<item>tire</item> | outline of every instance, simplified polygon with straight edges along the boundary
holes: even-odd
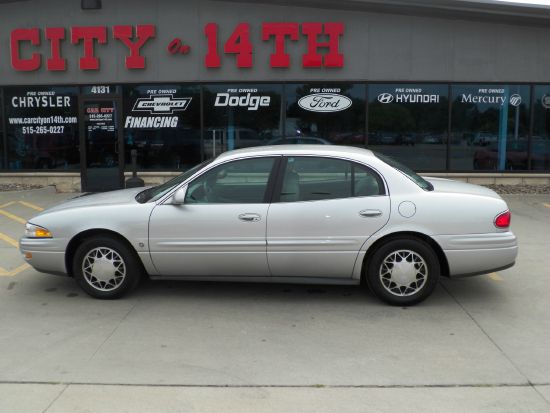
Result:
[[[73,272],[75,280],[86,293],[93,297],[101,299],[114,299],[122,296],[136,287],[141,279],[143,272],[139,259],[133,250],[121,241],[109,236],[96,236],[86,240],[77,248],[73,261]],[[100,263],[96,270],[94,275],[94,266]],[[95,263],[98,259],[102,259],[99,263]]]
[[[405,237],[389,240],[378,248],[370,258],[365,277],[369,289],[380,299],[391,305],[402,306],[408,306],[416,304],[426,299],[436,287],[440,273],[440,265],[437,255],[427,243],[419,239],[411,237]],[[393,268],[400,268],[398,272],[394,273]],[[396,267],[401,261],[405,264]]]

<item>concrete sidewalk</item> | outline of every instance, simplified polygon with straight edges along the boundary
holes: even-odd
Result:
[[[97,413],[127,412],[132,413],[170,412],[233,413],[305,413],[366,412],[449,413],[476,412],[491,413],[495,412],[534,413],[550,411],[550,407],[543,395],[550,396],[550,386],[530,387],[468,387],[358,388],[241,387],[237,388],[215,387],[131,386],[19,384],[0,384],[0,412]]]

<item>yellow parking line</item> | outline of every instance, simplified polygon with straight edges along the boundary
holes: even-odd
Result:
[[[31,267],[29,264],[25,263],[12,270],[10,273],[11,276],[15,275]]]
[[[494,281],[496,281],[501,282],[505,280],[497,274],[499,273],[494,272],[489,274],[489,278],[493,280]]]
[[[0,276],[12,276],[16,275],[21,272],[31,267],[30,266],[30,265],[26,263],[25,263],[10,271],[8,271],[0,267]]]
[[[27,220],[16,215],[10,213],[6,211],[0,210],[0,214],[5,216],[11,219],[20,223],[25,224]]]
[[[12,202],[8,202],[4,204],[0,205],[0,208],[4,208],[14,204],[17,202],[15,201],[10,201]]]
[[[10,244],[16,248],[20,247],[19,246],[18,242],[14,239],[5,234],[0,232],[0,240],[2,240]]]
[[[23,201],[17,201],[21,204],[29,208],[33,209],[37,211],[42,211],[45,209],[41,207],[29,202]]]

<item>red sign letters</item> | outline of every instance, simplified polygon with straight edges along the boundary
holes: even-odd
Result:
[[[130,69],[145,69],[145,58],[140,54],[140,50],[147,41],[155,36],[155,25],[138,25],[135,29],[135,34],[132,26],[113,26],[112,31],[113,38],[123,43],[129,50],[129,55],[125,57],[125,68]],[[10,46],[11,52],[11,66],[18,71],[32,71],[40,69],[42,62],[42,57],[40,53],[34,52],[28,57],[22,56],[22,48],[30,45],[38,47],[41,43],[41,30],[37,28],[29,29],[16,29],[11,32]],[[95,44],[107,44],[107,26],[95,26],[85,27],[75,26],[70,29],[70,40],[73,45],[83,44],[83,55],[79,60],[79,69],[84,70],[99,70],[100,66],[99,58],[95,56]],[[45,37],[50,43],[51,48],[50,55],[46,63],[47,71],[61,71],[66,70],[66,59],[62,57],[62,44],[65,39],[65,28],[46,28],[44,31]]]
[[[67,69],[67,59],[63,57],[63,50],[66,46],[68,36],[71,45],[82,48],[82,54],[78,61],[79,70],[100,70],[100,60],[96,53],[96,49],[107,44],[110,30],[113,38],[126,46],[128,52],[124,60],[126,69],[145,69],[146,59],[141,53],[143,47],[147,42],[156,37],[156,29],[153,24],[137,25],[116,25],[111,28],[104,26],[74,26],[67,30],[63,27],[31,28],[20,28],[12,30],[10,40],[11,65],[15,71],[34,71],[42,68],[44,57],[46,71],[63,71]],[[344,24],[331,22],[323,23],[284,23],[266,22],[261,25],[261,41],[266,42],[273,42],[274,52],[270,55],[269,64],[272,68],[288,68],[291,63],[291,58],[287,51],[290,42],[297,42],[302,39],[307,42],[306,53],[302,55],[301,64],[303,68],[339,68],[344,66],[344,56],[339,50],[339,42],[344,32]],[[253,57],[254,46],[249,23],[239,23],[223,44],[223,53],[227,55],[235,55],[235,65],[240,68],[250,68],[254,66]],[[219,29],[217,23],[207,23],[204,28],[204,34],[206,38],[206,53],[204,57],[205,68],[220,68],[222,64],[219,48]],[[187,55],[192,48],[176,37],[168,45],[167,49],[171,55]],[[42,37],[49,46],[49,54],[45,57],[38,49],[42,44]]]

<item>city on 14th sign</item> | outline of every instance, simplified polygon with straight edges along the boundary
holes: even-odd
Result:
[[[203,34],[206,41],[206,54],[202,57],[205,68],[218,68],[222,66],[221,54],[234,55],[237,68],[249,68],[254,66],[253,55],[254,47],[271,47],[272,52],[267,63],[274,68],[287,68],[294,64],[300,64],[305,68],[340,68],[344,66],[344,55],[339,51],[340,40],[344,33],[344,24],[337,22],[313,22],[303,23],[265,22],[260,25],[260,36],[255,37],[251,35],[250,24],[245,22],[237,24],[229,36],[222,36],[218,24],[210,22],[204,26]],[[39,70],[54,71],[65,71],[69,64],[62,51],[67,47],[80,47],[83,53],[78,59],[78,69],[83,70],[100,70],[100,59],[96,53],[98,48],[107,47],[110,38],[125,45],[128,49],[124,59],[125,69],[146,69],[146,45],[156,42],[157,28],[153,23],[135,26],[129,25],[72,27],[20,28],[13,29],[10,34],[10,57],[11,67],[16,71],[26,72]],[[168,55],[187,55],[193,46],[185,43],[182,39],[176,37],[164,46]],[[304,42],[305,53],[301,56],[300,62],[293,62],[285,48],[291,42]],[[40,48],[45,42],[48,46],[49,53],[42,53]]]

